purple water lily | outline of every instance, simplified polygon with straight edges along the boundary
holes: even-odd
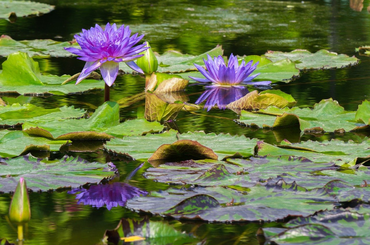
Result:
[[[201,95],[195,103],[198,104],[206,100],[205,108],[209,111],[215,104],[221,109],[225,109],[226,105],[244,96],[248,91],[244,85],[252,85],[267,86],[271,84],[271,81],[263,81],[253,82],[252,80],[257,77],[259,73],[251,75],[257,67],[258,63],[257,61],[254,65],[252,60],[247,63],[243,60],[239,66],[238,58],[231,53],[227,66],[222,56],[214,57],[214,60],[207,54],[208,60],[204,59],[204,62],[207,70],[197,64],[193,64],[205,78],[201,78],[189,76],[189,78],[201,83],[211,84],[205,87],[208,89]]]
[[[119,62],[124,62],[131,68],[139,73],[143,73],[140,67],[139,68],[133,60],[134,60],[142,56],[140,53],[149,48],[144,44],[135,46],[143,37],[145,35],[138,36],[138,33],[131,36],[131,31],[129,27],[123,25],[117,29],[116,23],[111,25],[108,22],[104,30],[97,24],[88,30],[83,29],[81,33],[74,36],[81,49],[79,49],[72,47],[64,48],[68,51],[81,57],[77,58],[87,62],[77,80],[76,85],[85,78],[93,71],[99,68],[106,85],[112,86],[117,76],[119,68]]]
[[[215,86],[232,86],[246,84],[267,86],[272,82],[270,81],[251,82],[256,77],[260,74],[251,75],[257,67],[258,61],[252,66],[253,61],[251,60],[246,64],[244,59],[240,65],[239,64],[237,57],[232,54],[231,53],[227,67],[222,56],[215,57],[212,60],[211,56],[207,55],[208,60],[204,59],[204,62],[207,70],[197,64],[193,64],[205,78],[192,77],[188,76],[192,79],[198,82],[205,83],[211,83]]]
[[[195,103],[198,104],[206,100],[204,107],[208,111],[215,105],[219,105],[217,106],[221,109],[225,109],[228,104],[235,101],[239,99],[245,95],[249,92],[247,88],[243,86],[228,86],[230,87],[222,86],[215,86],[207,89],[198,99]]]

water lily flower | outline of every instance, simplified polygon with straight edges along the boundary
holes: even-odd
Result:
[[[252,67],[252,60],[246,64],[244,60],[239,64],[237,57],[231,54],[227,66],[222,56],[215,57],[212,59],[210,55],[207,54],[208,60],[204,59],[205,67],[206,65],[207,70],[200,66],[201,65],[194,64],[199,71],[205,78],[191,77],[190,75],[189,77],[194,80],[201,83],[212,83],[213,86],[231,86],[247,84],[254,85],[258,85],[265,86],[270,85],[271,81],[252,82],[253,79],[257,77],[260,73],[251,75],[257,67],[258,63],[257,61]]]
[[[131,36],[131,31],[129,27],[123,25],[117,29],[116,23],[111,25],[108,22],[104,30],[97,24],[88,30],[83,29],[81,33],[74,36],[81,49],[79,49],[72,47],[64,48],[68,51],[81,57],[77,58],[87,62],[77,80],[76,85],[85,78],[93,71],[99,68],[106,85],[112,86],[117,76],[119,68],[119,62],[124,62],[132,69],[140,73],[144,73],[140,67],[138,67],[134,60],[142,56],[140,53],[148,49],[145,44],[135,46],[143,37],[145,35],[138,36],[138,33]]]
[[[206,70],[200,65],[194,64],[198,71],[206,78],[202,78],[189,76],[189,78],[201,83],[211,84],[205,87],[209,90],[206,90],[195,103],[198,104],[206,100],[205,108],[209,111],[216,103],[220,109],[225,109],[227,104],[232,102],[244,96],[249,91],[242,85],[252,85],[267,86],[271,84],[271,81],[263,81],[253,82],[252,80],[257,77],[259,73],[251,75],[257,67],[258,63],[257,61],[254,65],[252,60],[247,63],[243,60],[239,66],[238,58],[231,53],[227,66],[222,56],[215,57],[212,59],[210,55],[207,54],[208,60],[204,59]]]
[[[206,90],[198,99],[195,103],[195,104],[199,104],[204,101],[206,100],[204,107],[208,112],[214,105],[218,105],[219,109],[225,109],[227,105],[241,98],[248,93],[250,91],[246,88],[248,87],[240,86],[228,86],[230,87],[222,86],[216,86],[206,89]]]

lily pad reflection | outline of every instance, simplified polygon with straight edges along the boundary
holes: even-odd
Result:
[[[114,183],[94,185],[90,186],[88,189],[82,188],[77,188],[72,190],[67,193],[72,194],[76,194],[76,199],[78,199],[78,204],[82,203],[85,205],[90,205],[97,208],[103,207],[105,204],[108,211],[113,207],[121,206],[125,206],[127,200],[131,199],[135,197],[148,194],[147,192],[139,189],[126,183],[118,182],[114,182]]]

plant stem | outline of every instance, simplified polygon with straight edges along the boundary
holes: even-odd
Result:
[[[109,101],[110,99],[110,88],[105,82],[105,101]]]
[[[19,224],[18,227],[18,241],[23,241],[23,225]]]

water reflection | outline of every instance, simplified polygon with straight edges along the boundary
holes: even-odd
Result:
[[[80,187],[67,192],[70,194],[76,194],[76,199],[78,200],[78,204],[82,203],[85,205],[89,205],[97,208],[101,208],[105,205],[108,210],[111,210],[111,207],[124,206],[128,200],[138,196],[145,195],[149,193],[136,187],[132,186],[127,183],[143,165],[143,162],[134,170],[127,176],[124,182],[115,182],[111,181],[110,183],[106,184],[91,185],[90,187],[86,188]]]
[[[208,112],[212,107],[216,105],[221,109],[225,109],[228,104],[235,101],[239,99],[245,95],[249,92],[247,88],[248,87],[240,86],[209,86],[205,92],[201,95],[195,103],[196,104],[198,104],[206,100],[206,102],[204,108],[206,108]]]
[[[364,0],[350,0],[350,5],[351,9],[353,9],[355,11],[361,12],[363,8],[363,4]],[[370,4],[367,8],[367,11],[370,12]]]
[[[127,200],[134,198],[134,197],[147,194],[147,192],[139,189],[126,183],[114,182],[115,183],[92,185],[88,189],[82,188],[77,188],[72,190],[67,193],[72,194],[76,194],[76,199],[78,199],[78,204],[82,203],[85,205],[90,205],[97,208],[100,208],[106,205],[106,207],[109,211],[112,207],[125,206]]]

